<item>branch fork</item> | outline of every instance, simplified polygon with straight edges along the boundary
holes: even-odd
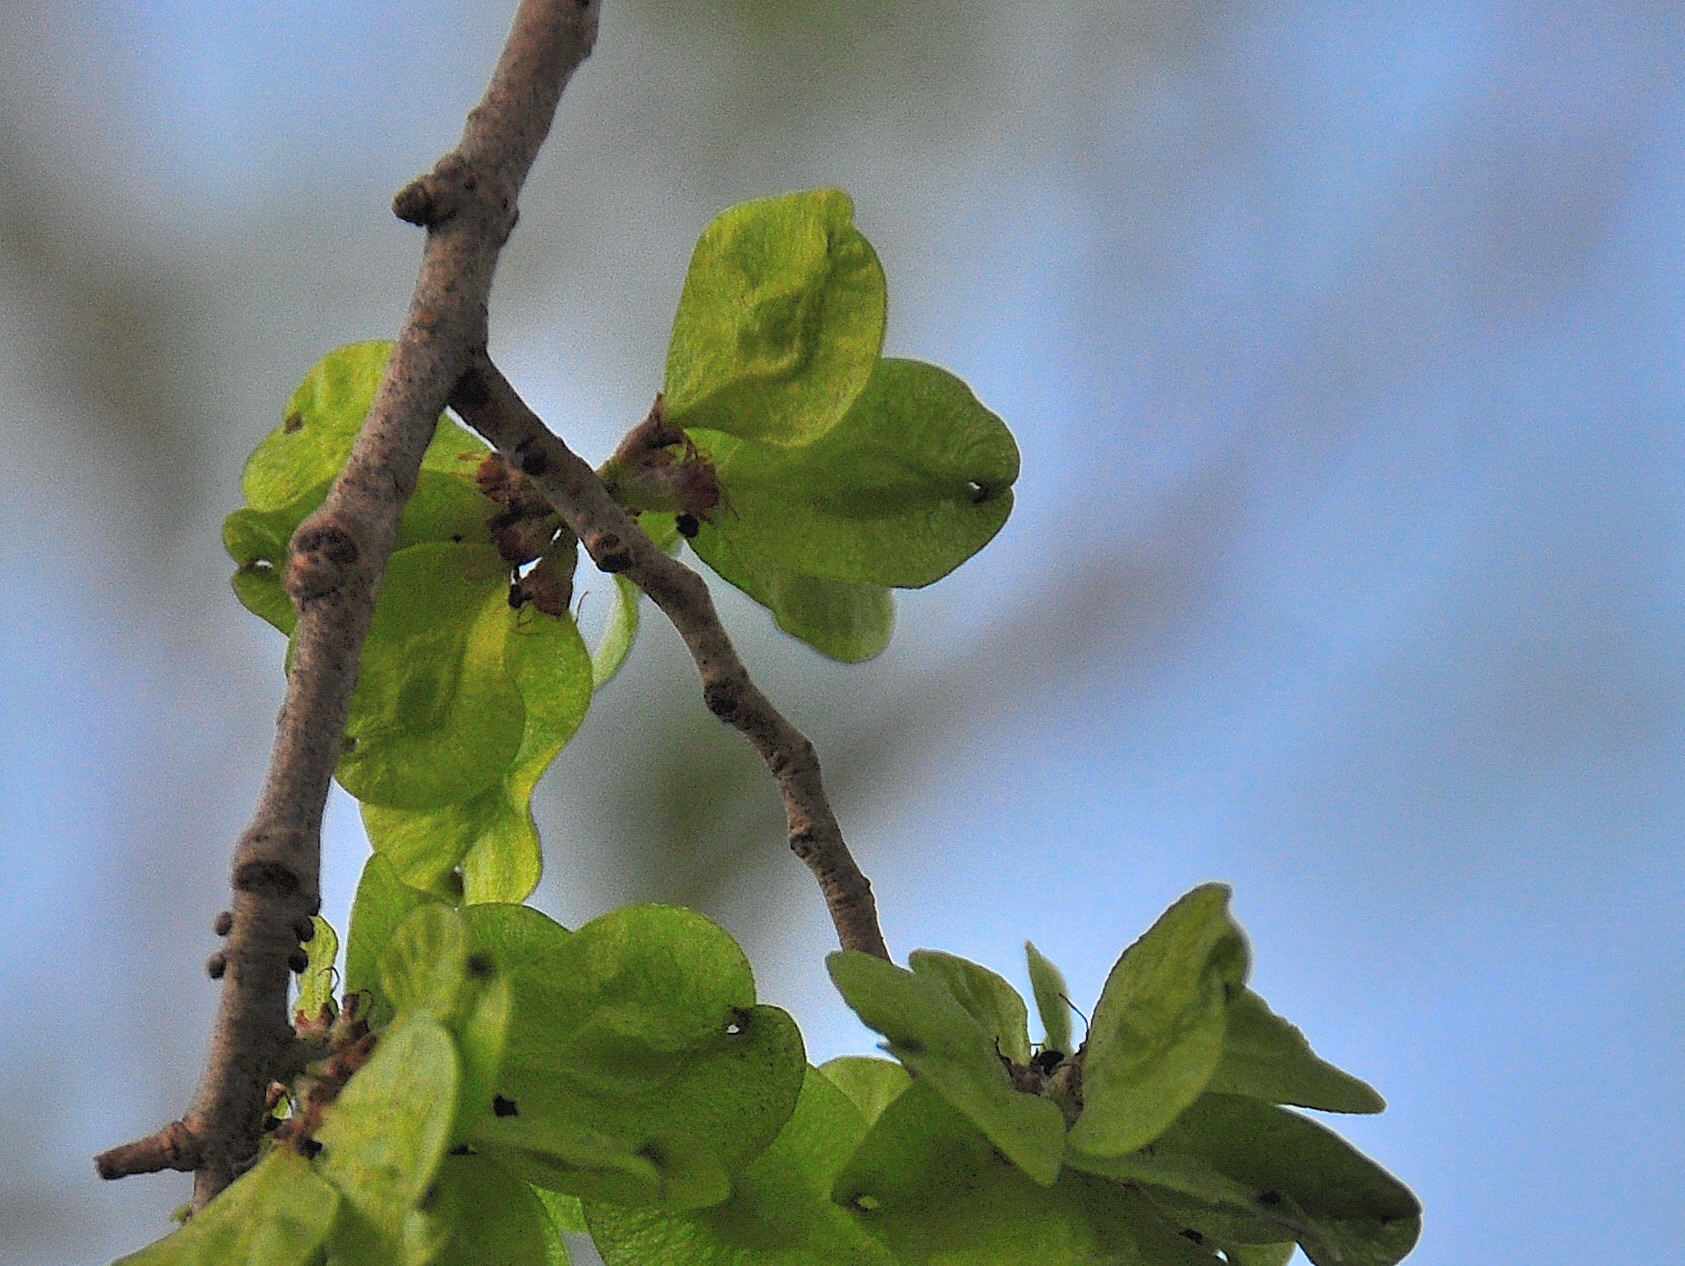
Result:
[[[811,742],[777,710],[753,682],[721,624],[703,578],[658,548],[610,494],[590,467],[546,427],[518,395],[484,350],[478,349],[451,399],[451,406],[541,490],[602,572],[623,573],[652,599],[677,629],[696,663],[707,708],[744,734],[765,761],[783,795],[791,848],[812,871],[820,885],[841,945],[888,959],[869,882],[854,862],[824,790],[819,763]]]

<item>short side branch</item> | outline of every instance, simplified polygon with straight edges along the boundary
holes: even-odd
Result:
[[[549,129],[561,91],[596,39],[597,0],[523,0],[483,101],[470,114],[458,147],[395,198],[394,213],[428,229],[421,272],[405,324],[355,449],[323,505],[302,524],[292,540],[284,583],[299,612],[289,679],[270,767],[251,825],[237,844],[233,864],[234,904],[216,923],[228,940],[209,967],[224,983],[205,1073],[186,1116],[147,1139],[102,1155],[99,1172],[115,1178],[165,1156],[164,1168],[193,1162],[196,1204],[201,1205],[228,1184],[258,1150],[266,1088],[285,1064],[294,1037],[287,1016],[288,973],[304,967],[301,946],[319,903],[320,825],[379,584],[394,542],[398,522],[448,395],[486,335],[486,307],[498,254],[515,222],[517,194]]]
[[[170,1170],[190,1172],[197,1168],[201,1159],[197,1141],[184,1123],[178,1120],[144,1139],[110,1149],[95,1158],[96,1170],[103,1179],[114,1179],[132,1175]]]
[[[486,354],[479,351],[451,397],[452,407],[541,489],[602,571],[625,574],[655,602],[679,631],[697,666],[707,708],[747,736],[775,776],[784,799],[791,847],[817,877],[842,946],[888,959],[869,882],[854,862],[824,791],[819,764],[812,743],[770,703],[750,678],[719,621],[705,582],[693,571],[661,551],[609,495],[594,472],[531,412]]]

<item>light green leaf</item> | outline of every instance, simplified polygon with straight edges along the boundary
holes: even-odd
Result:
[[[316,1138],[322,1149],[315,1162],[318,1172],[334,1184],[356,1212],[385,1237],[401,1237],[406,1217],[417,1206],[433,1182],[448,1145],[457,1108],[459,1062],[454,1043],[444,1028],[428,1014],[417,1014],[401,1020],[382,1032],[372,1057],[354,1074],[328,1112]]]
[[[845,662],[859,662],[873,657],[886,647],[894,627],[894,598],[888,587],[869,583],[824,580],[774,569],[755,572],[742,565],[722,538],[714,537],[704,561],[722,577],[772,612],[780,628],[830,657]]]
[[[904,1066],[896,1062],[866,1057],[839,1057],[820,1066],[819,1070],[852,1101],[863,1117],[868,1127],[876,1121],[885,1107],[903,1092],[912,1081]]]
[[[377,391],[393,346],[390,342],[366,342],[335,349],[313,367],[285,406],[282,426],[270,434],[248,458],[240,484],[250,506],[260,511],[287,508],[314,495],[333,479],[349,455]]]
[[[1066,1164],[1083,1172],[1147,1190],[1160,1205],[1189,1214],[1191,1224],[1207,1235],[1235,1231],[1234,1219],[1242,1219],[1248,1224],[1238,1231],[1239,1242],[1280,1240],[1283,1230],[1290,1234],[1309,1233],[1308,1219],[1292,1219],[1286,1211],[1277,1209],[1275,1219],[1265,1224],[1254,1219],[1254,1190],[1218,1170],[1205,1157],[1155,1144],[1135,1152],[1100,1158],[1071,1147],[1066,1150]]]
[[[406,1242],[436,1245],[426,1260],[430,1266],[548,1266],[549,1215],[530,1187],[487,1158],[473,1155],[449,1155],[442,1164],[436,1182],[406,1228]]]
[[[412,1245],[407,1253],[402,1233],[392,1234],[383,1230],[357,1211],[350,1203],[342,1200],[337,1218],[327,1240],[325,1266],[414,1266],[409,1259],[417,1246]]]
[[[885,647],[893,627],[892,587],[921,587],[946,575],[990,540],[1009,515],[1019,454],[1000,418],[980,406],[962,381],[933,366],[913,361],[883,360],[843,421],[804,448],[788,449],[702,428],[690,434],[714,464],[726,499],[723,510],[702,527],[692,547],[716,572],[773,612],[781,628],[836,659],[852,662],[872,657]]]
[[[885,1037],[887,1050],[936,1090],[1040,1185],[1052,1184],[1060,1169],[1066,1125],[1058,1107],[1048,1099],[1016,1091],[995,1047],[997,1037],[959,1003],[940,976],[909,971],[858,951],[839,951],[826,957],[832,980],[861,1021]]]
[[[317,1020],[325,1006],[331,1009],[333,1005],[335,981],[337,974],[338,937],[331,925],[319,916],[313,916],[311,922],[314,934],[307,944],[308,965],[298,980],[298,991],[293,1011],[311,1021]]]
[[[1261,1245],[1226,1245],[1223,1249],[1224,1255],[1233,1266],[1286,1266],[1297,1249],[1296,1243],[1289,1242],[1281,1244]]]
[[[1217,1259],[1182,1236],[1138,1193],[1066,1169],[1052,1186],[1039,1185],[1004,1159],[988,1139],[948,1103],[928,1081],[919,1078],[885,1110],[832,1186],[833,1201],[853,1210],[861,1225],[884,1242],[901,1266],[1089,1266],[1094,1263],[1120,1263],[1129,1266],[1218,1266]]]
[[[1111,1176],[1137,1186],[1173,1219],[1220,1242],[1273,1246],[1293,1237],[1316,1266],[1391,1266],[1412,1250],[1420,1231],[1420,1205],[1407,1188],[1328,1129],[1293,1112],[1244,1096],[1207,1094],[1181,1115],[1151,1148],[1152,1155],[1114,1158],[1092,1164],[1073,1154],[1070,1163],[1092,1170],[1114,1165]]]
[[[608,1266],[893,1266],[897,1265],[886,1250],[860,1228],[852,1215],[829,1201],[831,1183],[867,1130],[863,1119],[847,1098],[817,1070],[809,1069],[794,1114],[770,1146],[734,1179],[731,1197],[722,1204],[681,1214],[592,1203],[586,1209],[593,1240]]]
[[[726,508],[703,527],[695,542],[698,553],[709,561],[715,537],[723,538],[741,564],[757,574],[776,571],[905,588],[921,587],[940,579],[978,551],[999,531],[1009,514],[1020,460],[1011,434],[997,416],[978,403],[964,382],[943,370],[917,361],[884,359],[842,422],[808,446],[791,450],[704,430],[690,432],[699,449],[715,464]]]
[[[1386,1103],[1369,1085],[1316,1057],[1300,1030],[1272,1012],[1265,1001],[1250,990],[1243,991],[1229,1008],[1223,1056],[1207,1089],[1216,1093],[1238,1094],[1273,1102],[1336,1112],[1371,1113],[1383,1111]]]
[[[297,612],[283,586],[281,571],[286,559],[288,542],[297,524],[291,514],[240,509],[228,515],[223,524],[223,544],[238,566],[231,582],[237,598],[248,609],[290,638],[296,624]]]
[[[513,991],[506,972],[489,973],[483,966],[483,955],[470,955],[468,963],[473,992],[470,1004],[455,1030],[462,1062],[462,1091],[454,1141],[462,1141],[477,1132],[483,1123],[496,1117],[503,1098],[497,1093],[502,1084],[503,1059],[513,1016]]]
[[[386,994],[402,1016],[425,1012],[452,1030],[462,1021],[471,1002],[467,961],[470,953],[470,936],[466,925],[457,910],[443,904],[427,903],[412,910],[393,931],[381,955],[380,972]]]
[[[386,991],[398,1009],[398,1021],[422,1012],[442,1023],[457,1041],[461,1063],[460,1108],[453,1138],[460,1139],[476,1129],[481,1121],[492,1114],[512,1010],[511,985],[495,954],[475,946],[461,914],[449,905],[428,903],[414,909],[392,933],[381,958],[381,972]]]
[[[676,513],[646,512],[637,516],[637,523],[656,547],[671,555],[676,555],[684,542],[684,538],[677,532]]]
[[[1043,1048],[1069,1055],[1074,1053],[1068,988],[1061,971],[1030,942],[1026,941],[1025,946],[1032,988],[1044,1032]]]
[[[387,859],[375,853],[365,864],[353,902],[346,954],[345,994],[360,993],[367,999],[359,1014],[377,1028],[389,1022],[396,1009],[383,984],[381,967],[384,950],[395,929],[418,906],[437,899],[401,883]]]
[[[371,842],[407,884],[449,897],[455,895],[459,867],[462,898],[470,903],[523,901],[536,887],[542,868],[540,840],[529,806],[536,784],[581,724],[592,697],[593,668],[572,618],[509,611],[505,602],[503,662],[524,703],[524,726],[520,746],[503,778],[470,799],[433,809],[414,810],[364,804],[361,811]]]
[[[348,458],[374,399],[394,345],[384,340],[347,345],[330,352],[314,366],[284,408],[282,425],[269,435],[250,456],[241,475],[241,487],[250,508],[259,511],[291,510],[306,502],[318,503]],[[422,470],[434,474],[454,476],[471,486],[477,464],[489,451],[485,444],[455,424],[444,420],[424,456]],[[440,516],[429,508],[421,517],[435,521]],[[449,539],[448,532],[414,539]]]
[[[1206,1088],[1222,1056],[1228,1006],[1243,986],[1248,967],[1245,941],[1226,910],[1230,892],[1223,884],[1198,887],[1175,903],[1120,959],[1109,976],[1093,1016],[1082,1075],[1084,1110],[1070,1134],[1071,1145],[1099,1157],[1131,1152],[1151,1142]]]
[[[338,1191],[322,1179],[298,1153],[288,1148],[277,1148],[192,1217],[180,1230],[119,1261],[113,1266],[315,1266],[335,1219],[340,1199]]]
[[[878,655],[887,645],[894,628],[894,599],[889,589],[868,583],[834,581],[803,575],[787,575],[770,578],[768,603],[780,628],[831,658],[844,662],[862,662]]]
[[[497,1119],[475,1133],[471,1144],[534,1186],[629,1205],[656,1205],[672,1208],[696,1207],[726,1199],[730,1182],[719,1162],[691,1140],[632,1136],[593,1129],[576,1119],[552,1111],[526,1118]]]
[[[821,189],[745,203],[727,210],[710,224],[697,243],[677,310],[668,354],[664,393],[667,419],[675,426],[706,428],[778,445],[809,444],[837,423],[863,388],[880,353],[886,318],[886,287],[881,267],[868,241],[852,226],[852,203],[840,190]]]
[[[1031,1055],[1027,1026],[1027,1010],[1021,997],[1005,979],[987,968],[954,955],[928,950],[916,950],[909,955],[908,963],[914,974],[938,982],[996,1041],[999,1054],[1021,1063],[1027,1063]]]
[[[728,1177],[766,1147],[793,1110],[805,1065],[799,1034],[784,1012],[754,1004],[754,981],[740,949],[718,926],[689,911],[653,906],[623,908],[571,933],[524,906],[480,905],[464,909],[478,944],[488,947],[507,966],[514,1011],[498,1090],[517,1110],[479,1126],[473,1144],[535,1184],[597,1199],[684,1209],[726,1198]]]
[[[616,575],[615,580],[615,596],[608,620],[598,644],[591,654],[594,689],[600,689],[617,674],[624,662],[637,635],[642,591],[627,578]]]
[[[434,543],[415,546],[392,555],[377,602],[374,622],[362,651],[362,667],[346,728],[347,750],[337,768],[340,781],[359,801],[423,810],[468,799],[504,777],[519,751],[525,727],[522,695],[504,665],[504,647],[511,619],[506,600],[507,570],[491,547]]]

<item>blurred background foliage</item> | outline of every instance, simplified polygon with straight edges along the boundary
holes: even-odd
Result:
[[[825,664],[728,593],[723,612],[762,684],[818,742],[840,813],[879,895],[892,948],[943,947],[1021,977],[1020,942],[1032,936],[1091,1000],[1116,955],[1175,894],[1208,877],[1235,881],[1264,995],[1394,1105],[1350,1136],[1417,1187],[1429,1211],[1421,1263],[1678,1255],[1685,1026],[1681,774],[1685,179],[1680,9],[1667,3],[1177,4],[1108,0],[608,0],[597,53],[576,78],[527,192],[493,300],[493,352],[533,405],[594,461],[649,407],[690,245],[712,214],[740,199],[824,183],[848,188],[891,280],[890,352],[949,365],[1015,427],[1025,456],[1016,515],[990,550],[938,588],[905,597],[891,650],[862,668]],[[391,193],[451,146],[497,55],[507,3],[112,1],[0,6],[0,402],[9,444],[0,537],[0,850],[16,898],[0,929],[0,1258],[29,1264],[93,1262],[156,1236],[187,1187],[170,1175],[98,1186],[87,1158],[180,1112],[196,1079],[213,996],[200,968],[226,895],[226,856],[256,797],[280,695],[281,641],[233,602],[217,533],[242,464],[310,363],[334,345],[395,332],[412,286],[420,239],[386,211]],[[705,714],[676,637],[656,620],[538,797],[549,857],[540,903],[570,924],[633,899],[695,903],[749,946],[766,998],[796,1011],[816,1059],[870,1046],[822,976],[830,931],[804,870],[783,849],[777,797],[748,749]],[[330,804],[327,914],[342,923],[364,850],[352,805]],[[607,611],[607,581],[582,575],[586,625]]]

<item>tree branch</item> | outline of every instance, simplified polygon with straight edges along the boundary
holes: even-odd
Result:
[[[748,737],[776,778],[785,803],[791,849],[810,867],[819,883],[842,946],[888,959],[869,882],[856,866],[825,793],[813,744],[770,703],[750,678],[718,618],[704,580],[661,550],[610,496],[593,470],[542,423],[480,348],[451,397],[452,407],[541,489],[602,571],[625,574],[654,601],[676,627],[696,663],[708,709]]]
[[[310,916],[319,908],[320,826],[379,585],[401,516],[448,395],[487,334],[486,306],[498,255],[517,219],[516,198],[548,130],[562,90],[595,41],[598,0],[522,0],[486,95],[469,115],[458,147],[394,198],[394,213],[428,229],[420,275],[405,324],[355,449],[322,506],[301,525],[291,543],[284,584],[299,611],[290,675],[270,767],[251,824],[235,846],[232,907],[216,924],[228,940],[210,967],[224,982],[207,1065],[189,1112],[150,1137],[101,1154],[95,1165],[106,1178],[193,1162],[197,1206],[230,1183],[258,1149],[266,1088],[284,1063],[293,1035],[287,1014],[288,972],[301,969]]]

